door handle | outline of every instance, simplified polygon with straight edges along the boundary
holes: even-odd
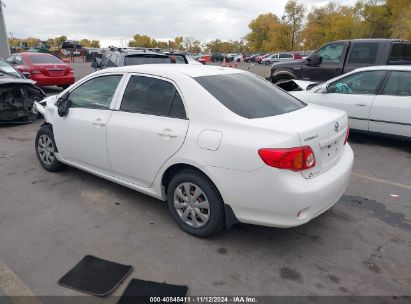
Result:
[[[364,104],[355,104],[355,106],[361,107],[365,107],[368,105]]]
[[[92,124],[97,127],[104,127],[106,124],[105,123],[100,120],[102,119],[98,119],[94,121],[93,120]]]
[[[174,138],[178,137],[178,134],[172,132],[172,130],[167,128],[168,129],[165,129],[159,132],[158,135],[166,137]]]

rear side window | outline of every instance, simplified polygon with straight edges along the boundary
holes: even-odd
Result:
[[[395,61],[398,60],[403,60],[410,61],[411,59],[411,43],[393,43],[391,54],[391,60]]]
[[[278,56],[282,59],[283,58],[293,58],[293,55],[291,54],[281,54]]]
[[[141,76],[131,76],[123,97],[120,109],[122,111],[147,114],[161,116],[167,116],[179,118],[184,118],[186,117],[183,103],[178,92],[172,83],[160,79]]]
[[[150,55],[146,54],[148,55],[142,55],[126,56],[124,61],[124,65],[128,66],[129,65],[153,64],[159,64],[170,63],[170,58],[167,56]]]
[[[411,96],[411,72],[403,71],[392,71],[382,93],[383,95],[402,96]],[[410,102],[411,104],[411,99]]]
[[[279,115],[297,110],[303,108],[305,104],[280,89],[274,85],[256,76],[246,73],[235,73],[235,74],[204,76],[194,78],[197,82],[227,108],[236,114],[248,119],[268,117]]]
[[[378,43],[358,43],[353,46],[353,47],[351,55],[348,63],[365,64],[373,64],[376,62],[379,45]]]
[[[59,59],[56,57],[52,55],[29,55],[29,57],[30,61],[34,64],[62,64],[63,62]]]

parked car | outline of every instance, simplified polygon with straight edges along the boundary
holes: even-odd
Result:
[[[91,65],[95,70],[105,69],[105,68],[126,66],[130,65],[153,64],[171,64],[170,58],[168,55],[157,52],[143,50],[123,49],[114,49],[109,51],[104,55],[102,59],[98,58],[95,58]]]
[[[6,62],[0,59],[0,122],[28,121],[31,113],[34,102],[42,100],[45,96],[44,92],[40,88],[36,86],[34,81],[27,78],[21,73]]]
[[[256,62],[260,64],[262,63],[262,60],[266,58],[272,54],[264,54],[266,55],[261,55],[256,58]]]
[[[35,151],[41,164],[47,171],[58,171],[70,165],[168,202],[171,214],[184,231],[199,237],[209,236],[238,221],[276,227],[292,227],[304,224],[333,206],[343,194],[348,184],[353,164],[353,152],[347,143],[348,119],[344,111],[313,105],[307,105],[255,75],[241,70],[209,66],[183,65],[139,65],[101,71],[89,75],[59,95],[49,97],[45,108],[41,109],[47,122],[37,131]]]
[[[322,84],[307,87],[307,89],[298,91],[291,91],[290,93],[307,103],[313,103],[325,106],[341,109],[348,113],[350,128],[367,132],[378,133],[407,137],[411,140],[411,66],[375,66],[355,70],[347,74],[330,80]]]
[[[248,62],[247,63],[251,62],[255,62],[257,57],[261,55],[259,54],[254,54],[252,55],[244,56],[244,62]]]
[[[184,53],[180,53],[166,52],[165,54],[170,57],[170,58],[173,62],[175,58],[175,63],[180,64],[201,64],[201,63],[194,59],[189,55]]]
[[[53,86],[55,85],[64,88],[66,88],[75,82],[75,78],[71,67],[53,55],[44,53],[24,52],[12,54],[9,58],[4,59],[27,77],[35,81],[37,86]]]
[[[411,42],[394,39],[357,39],[355,40],[343,40],[331,42],[325,45],[304,60],[292,62],[274,64],[271,69],[270,79],[274,83],[291,79],[318,81],[326,81],[337,76],[347,73],[355,69],[368,66],[381,65],[411,65]]]
[[[226,61],[231,62],[241,62],[242,58],[242,55],[241,54],[231,53],[233,54],[228,54],[226,57]]]
[[[212,53],[211,56],[211,61],[214,62],[222,62],[224,60],[225,56],[225,54],[221,53]]]
[[[272,63],[281,62],[287,62],[292,61],[297,59],[301,59],[301,56],[297,54],[287,53],[276,53],[278,54],[273,54],[266,57],[261,60],[261,63],[267,65],[271,65]]]

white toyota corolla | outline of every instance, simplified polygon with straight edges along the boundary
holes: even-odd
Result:
[[[306,223],[328,209],[340,199],[348,185],[353,163],[353,153],[348,143],[348,119],[344,111],[303,103],[270,83],[248,72],[230,68],[183,65],[139,65],[99,71],[81,80],[57,96],[47,97],[45,106],[37,105],[38,110],[45,116],[45,122],[38,131],[35,143],[37,156],[42,166],[49,171],[59,171],[67,164],[168,202],[173,217],[183,230],[196,236],[205,237],[237,222],[277,227],[292,227]]]

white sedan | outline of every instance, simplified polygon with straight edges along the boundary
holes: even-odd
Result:
[[[39,111],[45,116],[46,122],[38,131],[35,143],[37,156],[42,166],[49,171],[59,171],[67,165],[73,166],[167,202],[172,215],[183,230],[197,236],[206,237],[238,222],[278,227],[292,227],[306,223],[334,205],[344,193],[350,178],[353,162],[353,153],[347,142],[348,122],[346,113],[342,111],[303,103],[264,80],[250,73],[236,69],[190,65],[139,65],[99,71],[81,80],[57,96],[48,97],[45,107],[37,104]]]
[[[307,90],[289,92],[304,102],[317,104],[345,110],[348,113],[350,128],[368,132],[389,134],[404,137],[411,138],[411,66],[394,66],[377,66],[358,69],[352,72],[330,80],[322,84],[312,87]],[[303,82],[297,81],[295,82],[304,88]]]

